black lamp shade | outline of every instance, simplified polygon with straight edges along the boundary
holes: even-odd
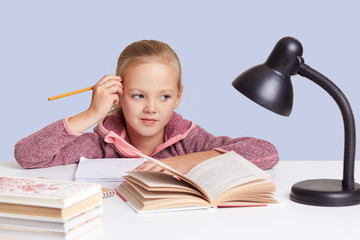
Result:
[[[284,116],[289,116],[291,112],[293,104],[293,89],[292,84],[290,80],[290,76],[286,76],[264,64],[261,64],[249,69],[237,77],[231,84],[240,92],[250,99],[269,110]]]
[[[231,84],[240,92],[249,98],[267,109],[284,116],[289,116],[291,112],[293,104],[293,89],[290,77],[295,74],[302,61],[301,55],[302,57],[303,49],[301,43],[295,39],[290,37],[286,37],[278,41],[265,63],[251,68],[240,75]]]

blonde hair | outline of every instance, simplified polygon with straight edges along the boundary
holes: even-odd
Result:
[[[180,89],[181,83],[181,66],[180,61],[175,51],[167,44],[163,42],[155,40],[142,40],[133,43],[129,45],[123,50],[118,59],[117,67],[116,71],[116,75],[120,76],[124,76],[129,69],[133,66],[137,64],[151,62],[157,62],[171,65],[177,70],[178,74],[178,85]]]
[[[178,73],[178,86],[180,90],[182,83],[181,78],[182,74],[180,61],[175,51],[167,44],[163,42],[156,40],[140,40],[132,43],[125,48],[121,53],[118,59],[116,71],[116,75],[124,77],[129,69],[135,65],[143,63],[156,62],[158,63],[169,64],[175,68]],[[111,115],[121,109],[114,106]]]

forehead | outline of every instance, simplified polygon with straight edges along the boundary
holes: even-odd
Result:
[[[178,88],[178,72],[171,64],[167,64],[154,62],[150,62],[148,63],[143,63],[137,64],[133,66],[127,71],[125,76],[123,76],[123,84],[124,88],[155,88],[159,87],[164,88]]]

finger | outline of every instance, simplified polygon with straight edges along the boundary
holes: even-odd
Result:
[[[166,170],[164,170],[163,173],[173,176],[175,175],[173,173]]]
[[[123,94],[123,84],[122,86],[121,82],[119,82],[114,85],[110,87],[109,86],[109,90],[113,93],[115,93],[119,95],[120,96],[124,95]]]
[[[154,167],[155,164],[151,162],[146,162],[136,168],[135,170],[140,171],[147,171]]]
[[[118,81],[120,80],[110,80],[100,84],[94,86],[94,92],[98,92],[106,94],[117,93],[123,94],[122,93],[122,84]]]
[[[117,94],[122,93],[122,87],[118,85],[113,85],[104,90],[106,92],[104,93],[111,94]]]
[[[142,169],[142,166],[146,163],[142,163],[144,164],[141,164],[132,170],[135,171]]]
[[[109,80],[120,80],[121,78],[120,76],[114,75],[106,75],[98,81],[95,85],[99,85],[104,83],[108,81]]]
[[[164,169],[158,165],[156,165],[152,167],[149,171],[156,172],[164,172]]]
[[[102,87],[106,89],[107,88],[109,88],[113,86],[117,86],[122,87],[122,83],[121,83],[120,79],[108,79],[108,80],[98,85],[100,87]]]
[[[120,90],[118,92],[120,95],[121,97],[123,94],[123,86],[122,79],[120,79]]]

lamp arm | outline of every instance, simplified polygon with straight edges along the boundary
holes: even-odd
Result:
[[[343,92],[329,79],[306,64],[302,63],[299,67],[297,72],[298,74],[311,80],[321,87],[331,95],[338,105],[342,114],[344,125],[344,151],[343,174],[343,178],[342,183],[344,188],[349,190],[353,189],[355,185],[354,174],[355,157],[356,147],[356,132],[355,121],[353,113],[349,102]]]

